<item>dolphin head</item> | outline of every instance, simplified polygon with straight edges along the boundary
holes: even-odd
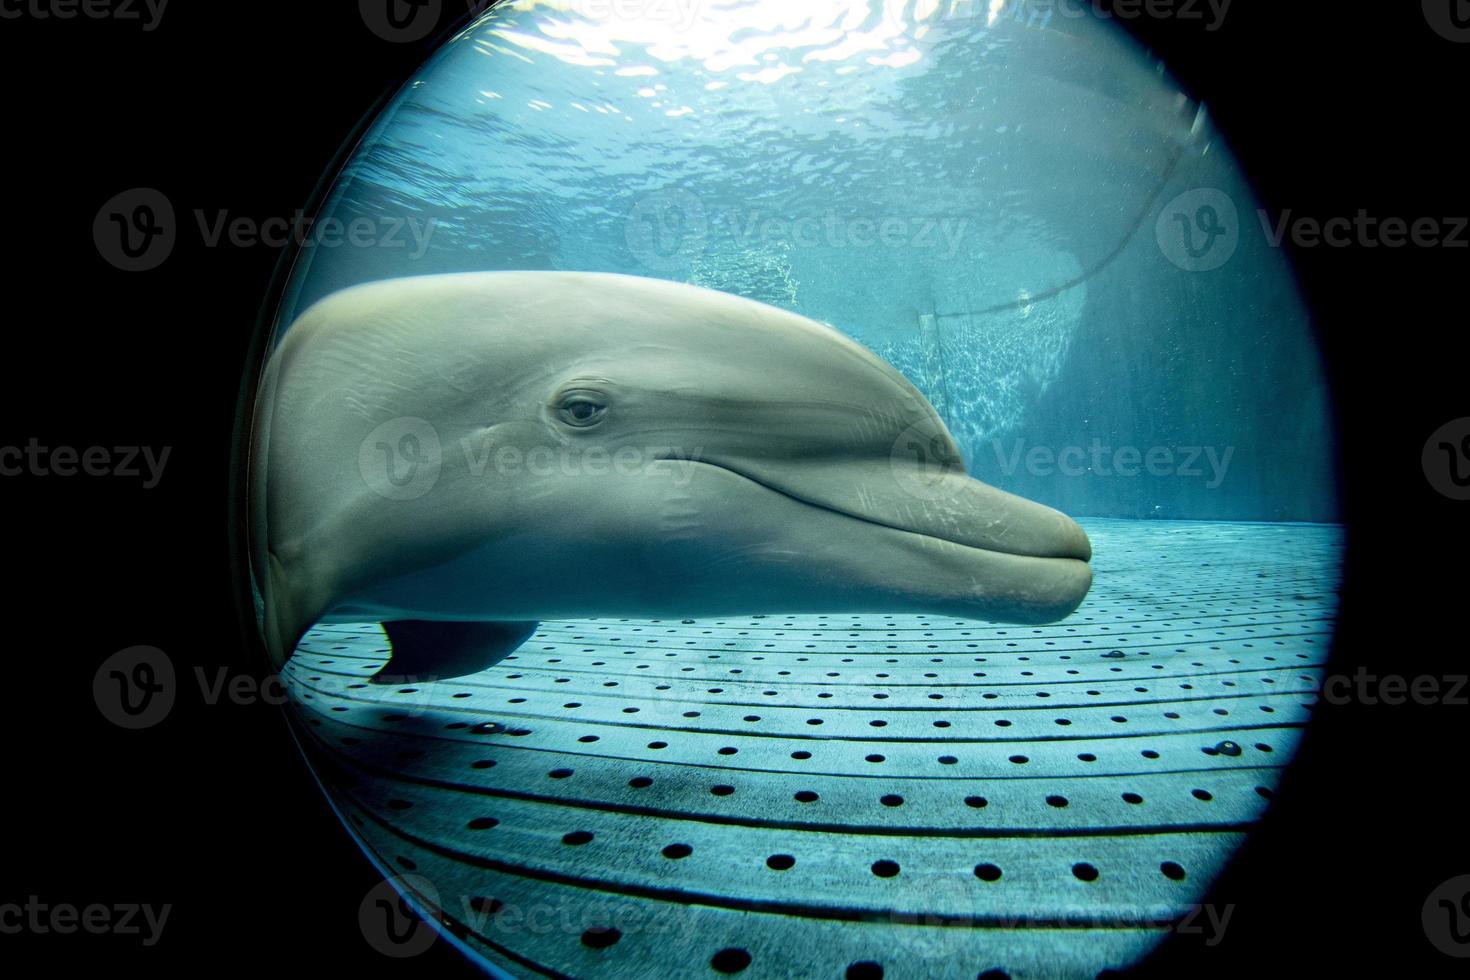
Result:
[[[1063,619],[1080,604],[1090,585],[1090,542],[1066,515],[969,478],[954,440],[927,401],[897,371],[836,330],[797,315],[723,293],[665,281],[607,274],[507,272],[390,280],[337,293],[302,315],[270,362],[257,430],[257,494],[264,531],[257,549],[278,660],[316,619],[526,620],[563,617],[915,611],[1029,624]]]

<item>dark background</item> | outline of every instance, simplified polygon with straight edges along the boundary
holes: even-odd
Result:
[[[28,954],[49,968],[97,965],[170,974],[205,970],[472,975],[443,943],[415,960],[389,961],[367,947],[357,925],[357,904],[378,879],[332,815],[299,758],[278,709],[181,700],[161,726],[129,733],[105,721],[91,698],[92,674],[113,651],[143,643],[167,650],[192,692],[194,666],[262,678],[264,665],[238,617],[231,464],[241,379],[283,258],[279,249],[205,248],[190,225],[161,269],[129,274],[106,263],[93,243],[92,220],[111,196],[136,186],[161,189],[188,222],[195,208],[263,219],[306,207],[349,136],[434,45],[389,43],[367,29],[354,2],[233,4],[174,0],[154,32],[120,20],[0,19],[0,92],[4,92],[4,342],[0,445],[173,447],[163,483],[152,491],[124,479],[1,478],[6,578],[3,841],[0,851],[0,902],[173,904],[161,943],[145,950],[134,936],[0,936],[0,964]],[[1420,450],[1438,426],[1466,414],[1468,249],[1300,249],[1292,255],[1315,314],[1335,394],[1350,542],[1343,610],[1331,673],[1466,674],[1465,561],[1469,505],[1441,497],[1425,479]],[[1439,954],[1425,938],[1419,910],[1435,885],[1470,870],[1464,800],[1470,708],[1324,704],[1264,826],[1209,901],[1237,905],[1224,943],[1211,950],[1187,939],[1166,946],[1158,974],[1393,968],[1411,976],[1463,974],[1465,962]],[[1206,101],[1272,215],[1442,217],[1467,214],[1463,130],[1470,48],[1432,32],[1418,3],[1358,7],[1236,0],[1219,31],[1182,19],[1126,21]]]

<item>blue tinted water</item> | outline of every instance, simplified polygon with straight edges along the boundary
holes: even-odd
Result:
[[[650,0],[620,4],[580,2],[502,5],[467,29],[411,80],[359,149],[333,191],[325,215],[398,231],[393,246],[312,248],[296,274],[282,324],[312,301],[349,284],[395,276],[484,269],[575,269],[660,276],[736,292],[830,323],[876,350],[915,382],[947,420],[977,477],[1080,515],[1146,518],[1335,521],[1331,416],[1308,317],[1283,256],[1262,235],[1254,198],[1202,107],[1116,25],[1097,20],[1084,5],[854,0]]]

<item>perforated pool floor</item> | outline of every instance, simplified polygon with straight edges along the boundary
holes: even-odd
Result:
[[[1095,547],[1095,587],[1082,608],[1063,624],[1031,628],[918,616],[758,616],[711,621],[548,621],[513,657],[473,677],[406,687],[366,685],[386,651],[377,625],[320,626],[303,641],[286,670],[307,755],[364,846],[442,911],[446,927],[494,964],[517,976],[630,977],[879,977],[1088,976],[1134,963],[1186,917],[1262,813],[1309,717],[1335,619],[1342,535],[1336,526],[1084,521]]]

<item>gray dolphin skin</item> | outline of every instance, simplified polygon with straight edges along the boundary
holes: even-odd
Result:
[[[266,645],[278,669],[317,622],[382,622],[394,651],[375,681],[460,676],[503,659],[547,618],[680,618],[787,613],[919,613],[1032,624],[1056,621],[1076,610],[1091,585],[1091,543],[1066,515],[969,478],[953,438],[926,399],[893,368],[831,327],[761,303],[689,285],[632,276],[567,272],[490,272],[395,279],[346,289],[316,303],[292,325],[266,365],[256,412],[251,459],[252,556]]]

